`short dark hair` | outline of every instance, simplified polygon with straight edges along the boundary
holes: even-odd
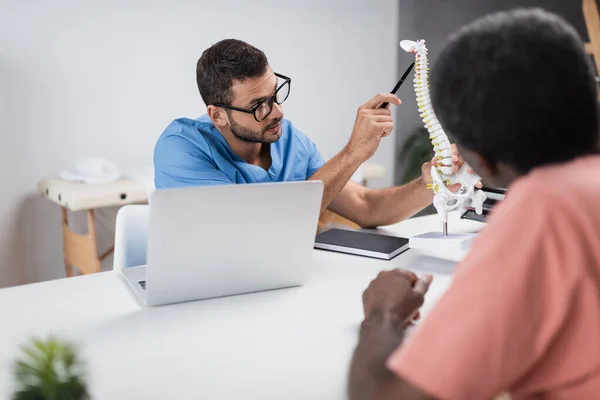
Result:
[[[512,166],[524,174],[536,166],[567,161],[598,150],[598,105],[595,75],[581,39],[573,28],[558,16],[537,8],[519,8],[486,16],[462,28],[449,38],[432,67],[430,76],[432,105],[438,119],[448,135],[466,149],[477,152],[493,163],[502,162]]]
[[[266,71],[268,60],[262,51],[243,41],[235,39],[226,39],[216,43],[204,51],[198,61],[196,69],[196,79],[199,91],[203,100],[206,105],[219,103],[229,105],[232,97],[231,90],[234,81],[243,81],[249,78],[261,77]]]

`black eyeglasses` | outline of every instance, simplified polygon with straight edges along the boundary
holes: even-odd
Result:
[[[284,80],[284,81],[275,91],[271,97],[259,103],[250,109],[246,109],[222,104],[213,104],[216,106],[238,111],[252,114],[257,122],[263,121],[272,111],[273,102],[274,102],[280,105],[288,98],[290,92],[291,82],[291,78],[275,73],[275,76]]]

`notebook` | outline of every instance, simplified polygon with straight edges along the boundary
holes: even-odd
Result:
[[[315,241],[315,248],[381,259],[390,260],[405,251],[409,249],[409,240],[406,238],[384,235],[379,233],[332,228],[317,235]]]

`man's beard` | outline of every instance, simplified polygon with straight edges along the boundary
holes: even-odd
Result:
[[[244,127],[236,123],[234,119],[229,114],[230,128],[231,132],[239,139],[244,142],[259,143],[265,143],[267,144],[275,142],[280,138],[281,132],[267,139],[266,140],[264,136],[267,130],[271,129],[283,120],[280,118],[274,120],[266,127],[260,132],[255,131]]]

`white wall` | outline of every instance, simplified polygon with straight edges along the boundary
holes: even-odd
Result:
[[[64,277],[59,207],[35,195],[35,186],[42,177],[72,167],[77,158],[89,156],[108,157],[123,166],[151,165],[154,142],[171,119],[183,116],[194,117],[201,115],[205,109],[195,85],[195,64],[203,49],[222,38],[233,37],[245,40],[264,50],[275,70],[292,78],[292,93],[285,106],[286,117],[316,142],[324,157],[331,157],[343,147],[350,135],[357,107],[378,92],[391,90],[397,78],[397,3],[387,0],[313,0],[212,1],[186,0],[152,1],[0,0],[0,176],[2,183],[0,202],[0,287]],[[377,187],[392,183],[394,136],[386,139],[373,159],[384,164],[390,173]],[[104,228],[100,225],[101,247],[111,243],[111,222],[115,210],[108,210]]]

